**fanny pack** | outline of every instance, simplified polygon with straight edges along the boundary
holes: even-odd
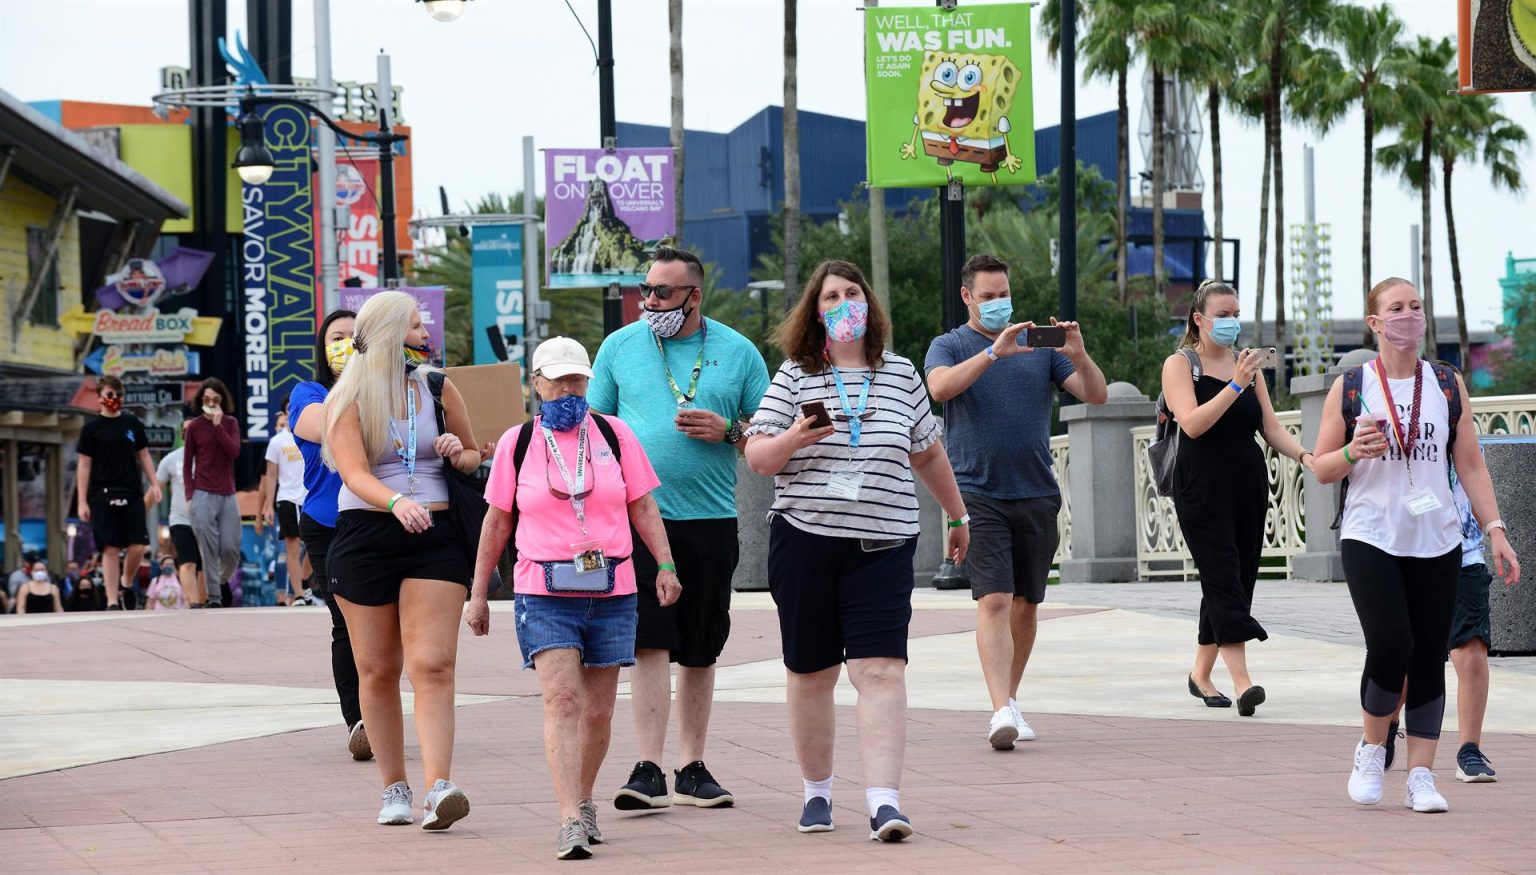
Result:
[[[578,570],[574,562],[538,562],[543,569],[546,590],[551,593],[580,593],[601,595],[611,593],[615,587],[617,567],[630,557],[609,559],[605,568],[584,572]]]

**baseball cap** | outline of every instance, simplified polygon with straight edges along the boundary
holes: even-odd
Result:
[[[577,340],[567,337],[554,337],[543,341],[536,347],[532,362],[532,372],[548,379],[557,379],[575,374],[591,378],[592,374],[589,354]]]

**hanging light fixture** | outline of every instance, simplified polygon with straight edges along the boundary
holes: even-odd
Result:
[[[244,182],[251,185],[261,185],[267,182],[275,170],[275,161],[270,151],[266,148],[264,140],[264,123],[253,106],[243,106],[240,121],[241,145],[232,165]]]
[[[423,3],[426,10],[433,19],[442,22],[451,22],[462,16],[468,0],[416,0]]]

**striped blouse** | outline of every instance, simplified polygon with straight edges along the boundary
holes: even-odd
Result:
[[[796,527],[809,533],[831,537],[884,539],[909,538],[919,535],[919,516],[910,456],[935,444],[940,439],[940,422],[933,416],[923,380],[910,360],[886,351],[884,366],[878,369],[845,369],[840,371],[851,405],[856,405],[865,380],[873,375],[858,449],[851,448],[849,426],[831,370],[807,374],[792,359],[781,364],[747,433],[778,436],[792,426],[804,403],[822,400],[833,419],[836,432],[814,445],[797,451],[775,477],[775,500],[771,509]],[[828,486],[834,475],[861,474],[856,500],[838,497]]]

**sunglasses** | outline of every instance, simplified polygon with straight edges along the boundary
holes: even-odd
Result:
[[[115,391],[109,390],[101,393],[101,397],[106,400],[117,399],[122,397],[122,395]]]
[[[655,285],[643,282],[638,287],[643,297],[654,297],[663,302],[670,301],[673,295],[678,292],[689,294],[700,287],[696,285],[684,286],[674,286],[662,284]]]
[[[550,477],[548,464],[546,464],[545,472],[546,476],[546,483],[549,493],[560,501],[569,501],[573,500],[582,501],[589,497],[595,489],[595,479],[592,487],[573,495],[560,490],[554,486]],[[589,453],[586,466],[590,468],[591,459]]]

